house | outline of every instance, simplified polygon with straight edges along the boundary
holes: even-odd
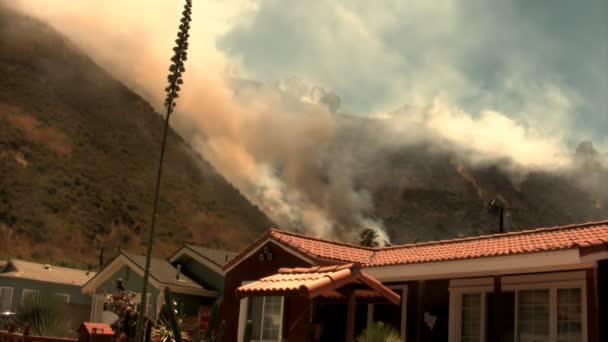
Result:
[[[224,289],[224,279],[222,267],[225,264],[238,254],[222,250],[203,247],[191,244],[186,244],[175,252],[168,260],[173,265],[181,267],[182,272],[191,279],[205,287],[222,293]]]
[[[393,325],[405,341],[608,341],[608,245],[608,221],[603,221],[482,236],[377,248],[357,246],[274,229],[268,231],[223,267],[225,274],[225,296],[221,314],[227,323],[225,341],[243,341],[246,333],[250,333],[251,341],[350,341],[370,323],[380,321]]]
[[[151,258],[149,284],[150,294],[147,298],[147,304],[144,312],[148,315],[157,316],[164,301],[163,293],[165,288],[169,288],[178,304],[179,311],[191,319],[198,318],[207,313],[215,300],[223,292],[224,284],[222,266],[228,260],[233,257],[234,253],[187,244],[179,249],[169,259]],[[91,322],[101,322],[107,296],[115,292],[117,287],[117,282],[120,278],[123,289],[136,293],[134,302],[139,304],[145,264],[145,257],[122,252],[82,287],[82,291],[92,296],[92,304],[90,318]]]
[[[90,310],[91,297],[82,293],[80,289],[82,285],[94,277],[95,273],[87,271],[19,260],[9,260],[0,270],[0,312],[16,312],[28,294],[37,293],[51,293],[60,298],[65,304],[72,319],[74,328],[78,327],[82,318],[86,319]]]

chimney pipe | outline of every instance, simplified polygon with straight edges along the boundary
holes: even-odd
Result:
[[[500,207],[499,208],[499,233],[504,233],[504,207],[502,206]]]
[[[101,247],[99,259],[99,270],[101,270],[103,266],[104,252],[104,247]]]

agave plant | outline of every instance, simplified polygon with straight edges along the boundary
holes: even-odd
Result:
[[[48,292],[35,292],[24,297],[23,302],[18,309],[16,317],[18,321],[24,324],[29,323],[33,335],[55,337],[66,337],[69,329],[69,319],[63,301],[52,293]]]
[[[399,334],[391,325],[386,324],[382,322],[374,322],[371,326],[364,330],[362,334],[356,338],[356,342],[397,342],[401,341]]]
[[[216,342],[222,339],[225,328],[225,321],[222,321],[215,331],[218,318],[219,307],[221,300],[216,301],[212,308],[210,321],[202,335],[199,327],[195,326],[193,330],[193,334],[191,338],[185,333],[183,325],[183,320],[179,317],[179,313],[176,308],[177,304],[174,300],[170,291],[167,287],[164,292],[165,298],[165,303],[161,310],[162,321],[159,320],[159,325],[157,329],[153,330],[152,337],[161,339],[162,342],[181,342],[186,339],[189,339],[193,342]]]
[[[188,339],[188,335],[184,329],[183,323],[183,319],[179,314],[177,308],[177,304],[168,288],[165,288],[164,295],[165,299],[165,303],[162,305],[156,326],[152,329],[151,336],[154,341],[171,342],[181,342],[186,339]]]
[[[161,178],[165,152],[165,148],[169,127],[169,119],[176,105],[175,101],[179,96],[183,80],[182,76],[185,71],[185,63],[187,56],[189,34],[192,11],[192,0],[186,0],[180,21],[179,28],[175,42],[174,51],[169,69],[169,74],[167,78],[168,85],[165,89],[166,97],[164,104],[166,111],[164,127],[161,144],[159,160],[156,177],[155,191],[147,247],[146,257],[141,295],[142,303],[146,303],[147,289],[149,276],[154,234],[159,198]],[[140,315],[137,324],[137,341],[143,341],[144,316]]]

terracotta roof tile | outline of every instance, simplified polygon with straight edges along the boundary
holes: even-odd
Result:
[[[351,262],[369,266],[420,263],[518,254],[571,249],[608,248],[608,221],[586,223],[556,227],[544,228],[508,233],[404,245],[378,248],[370,248],[312,237],[300,234],[274,229],[268,234],[270,238],[297,250],[313,259],[332,260],[336,262]]]
[[[281,295],[299,293],[307,296],[312,299],[319,296],[326,297],[331,297],[342,296],[339,292],[334,291],[344,286],[355,283],[364,285],[370,289],[361,293],[365,297],[372,296],[383,297],[396,304],[400,301],[400,296],[387,288],[379,282],[360,271],[357,264],[350,264],[338,265],[325,267],[297,268],[290,269],[286,268],[280,269],[277,274],[263,278],[255,282],[241,286],[237,290],[237,295],[241,297],[253,295]]]

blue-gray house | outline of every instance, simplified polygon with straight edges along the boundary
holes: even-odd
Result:
[[[0,312],[16,312],[27,296],[34,293],[50,293],[58,297],[64,302],[75,327],[87,318],[87,314],[90,310],[91,297],[80,290],[82,286],[96,275],[93,272],[19,260],[8,260],[0,269]]]
[[[223,290],[223,273],[221,266],[234,255],[233,253],[191,245],[185,245],[168,259],[152,258],[151,262],[147,301],[143,309],[146,314],[153,317],[157,316],[164,299],[163,294],[165,288],[169,288],[172,292],[182,313],[194,320],[201,318]],[[104,318],[104,305],[109,295],[116,291],[119,278],[123,289],[137,293],[134,301],[140,305],[140,295],[145,265],[145,256],[122,252],[94,277],[84,284],[82,292],[92,297],[90,321],[95,322],[102,322]]]

